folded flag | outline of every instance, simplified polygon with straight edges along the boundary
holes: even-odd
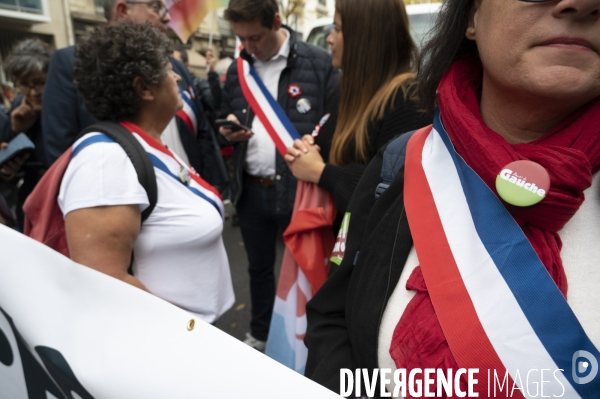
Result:
[[[284,240],[286,247],[282,263],[272,319],[265,354],[303,375],[308,351],[303,341],[306,330],[306,304],[326,280],[329,268],[329,260],[335,239],[331,227],[336,215],[336,211],[331,195],[314,184],[299,181],[296,196],[292,219],[284,234]]]

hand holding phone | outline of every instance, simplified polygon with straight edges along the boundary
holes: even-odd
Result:
[[[7,175],[14,174],[22,165],[31,151],[36,147],[27,136],[26,134],[22,133],[11,140],[7,146],[4,142],[0,151],[0,173]]]
[[[242,130],[250,130],[250,128],[245,126],[241,124],[228,119],[218,119],[214,122],[217,126],[232,130],[234,132]]]
[[[249,127],[240,124],[235,115],[231,114],[225,119],[220,119],[214,122],[219,128],[219,133],[225,137],[225,139],[231,142],[240,142],[249,140],[253,135]]]

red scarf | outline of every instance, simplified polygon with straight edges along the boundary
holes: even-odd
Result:
[[[452,65],[441,80],[438,92],[438,101],[443,123],[457,151],[482,179],[496,194],[495,179],[501,169],[511,162],[518,160],[531,160],[543,166],[548,171],[551,181],[551,189],[543,201],[534,206],[522,208],[503,203],[519,224],[548,271],[565,297],[567,292],[567,282],[560,255],[562,244],[558,233],[576,212],[584,201],[583,191],[591,186],[593,173],[600,169],[600,101],[596,100],[576,112],[541,138],[533,142],[522,144],[508,144],[504,138],[487,127],[480,113],[477,91],[481,81],[481,66],[477,60],[463,58]],[[458,370],[458,366],[447,343],[431,302],[420,267],[416,267],[407,282],[406,289],[417,291],[396,326],[392,339],[390,354],[398,368],[437,368]],[[464,379],[461,384],[466,389]]]

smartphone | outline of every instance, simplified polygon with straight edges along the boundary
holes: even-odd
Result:
[[[36,148],[33,143],[25,133],[20,133],[8,143],[8,147],[3,150],[0,150],[0,166],[17,156],[22,155],[27,152],[31,151]]]
[[[218,127],[222,127],[230,129],[233,131],[246,130],[251,130],[250,128],[230,120],[224,119],[218,119],[214,122]]]

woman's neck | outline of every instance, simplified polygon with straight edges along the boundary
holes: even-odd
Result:
[[[161,142],[161,136],[163,132],[169,123],[171,119],[165,121],[163,117],[155,113],[142,110],[139,115],[134,118],[130,121],[135,124],[152,137],[157,141]]]
[[[480,105],[481,114],[484,121],[488,127],[499,134],[509,143],[514,144],[531,142],[540,138],[584,104],[573,104],[569,107],[567,101],[544,101],[534,96],[515,92],[509,89],[503,90],[488,80],[484,75]]]

